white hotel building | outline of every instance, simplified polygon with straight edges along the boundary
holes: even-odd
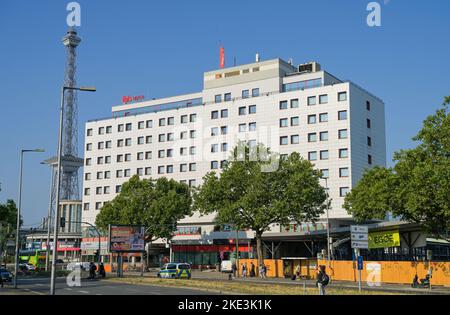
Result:
[[[326,175],[332,206],[328,215],[335,225],[350,221],[350,217],[342,207],[345,195],[360,179],[365,169],[378,165],[386,165],[385,122],[384,104],[382,100],[353,83],[341,80],[321,69],[320,65],[314,62],[296,67],[280,59],[274,59],[204,73],[204,87],[202,92],[112,107],[112,118],[93,120],[86,123],[85,140],[85,162],[83,180],[83,220],[93,223],[103,204],[116,196],[122,184],[137,173],[143,178],[158,178],[163,176],[194,185],[200,185],[205,174],[211,171],[220,171],[238,139],[249,141],[251,145],[260,141],[282,155],[297,152],[310,161]],[[173,244],[212,245],[233,237],[230,233],[214,227],[214,215],[200,216],[196,214],[181,221]],[[240,232],[240,238],[251,240],[253,234],[249,232]],[[283,228],[275,225],[272,232],[283,232]]]

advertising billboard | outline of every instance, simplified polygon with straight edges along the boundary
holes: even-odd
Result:
[[[397,230],[392,230],[394,231],[374,232],[369,233],[369,238],[368,236],[369,244],[369,249],[384,248],[392,247],[396,247],[400,246],[400,238],[399,231]]]
[[[145,228],[141,226],[128,226],[110,225],[109,230],[109,248],[110,252],[141,252],[145,251]]]

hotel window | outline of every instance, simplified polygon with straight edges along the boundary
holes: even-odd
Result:
[[[299,144],[299,135],[292,135],[291,138],[291,144]]]
[[[196,155],[196,147],[195,146],[191,146],[190,149],[190,155]]]
[[[323,160],[328,160],[329,158],[329,151],[327,150],[322,150],[324,151],[320,151],[320,159]]]
[[[309,97],[307,98],[307,102],[308,106],[316,105],[316,97],[314,96]]]
[[[256,140],[249,140],[248,143],[249,148],[255,148],[257,144]]]
[[[328,95],[320,95],[319,98],[319,104],[327,104],[328,102]]]
[[[222,143],[221,146],[221,151],[223,152],[227,152],[228,150],[228,144],[226,143]]]
[[[220,95],[215,95],[215,103],[221,103],[222,101],[222,96]]]
[[[123,162],[123,155],[117,155],[116,160],[118,162]]]
[[[110,186],[105,186],[103,190],[103,193],[106,194],[110,194]]]
[[[309,115],[308,118],[308,124],[316,124],[316,115]]]
[[[105,179],[110,179],[111,177],[111,172],[109,171],[105,171],[104,176]]]
[[[137,140],[138,144],[139,145],[145,144],[143,143],[145,142],[144,139],[145,141],[144,137],[138,137],[138,142]]]
[[[85,196],[89,196],[90,194],[90,188],[85,188],[84,193]]]
[[[167,155],[165,156],[169,157],[173,157],[173,149],[167,149]]]
[[[329,136],[328,135],[328,131],[324,131],[326,132],[320,132],[320,141],[328,141]]]
[[[339,158],[348,158],[348,149],[339,149]]]
[[[187,169],[187,164],[180,164],[180,172],[183,172],[181,173],[187,172],[188,168]]]
[[[339,102],[346,101],[347,101],[347,92],[339,92],[338,95],[338,100]]]
[[[84,210],[86,211],[90,210],[90,203],[84,203]]]
[[[105,131],[105,128],[104,127],[100,127],[98,130],[98,134],[101,135],[103,135]]]
[[[180,133],[180,139],[183,140],[187,139],[188,133],[187,135],[187,131],[184,131]]]
[[[240,133],[245,132],[246,132],[247,128],[247,125],[245,124],[239,124],[239,131]]]
[[[126,131],[131,131],[132,129],[132,124],[131,123],[127,123],[126,126]]]
[[[345,197],[349,192],[349,188],[347,187],[340,187],[340,197]]]
[[[166,172],[169,174],[173,173],[173,165],[168,165],[166,169]]]
[[[125,141],[125,146],[131,146],[132,144],[132,139],[131,138],[127,138]]]
[[[279,124],[280,128],[288,127],[288,119],[286,118],[282,118],[284,119],[280,119],[280,123]]]
[[[168,133],[167,136],[167,141],[174,141],[174,133]]]
[[[86,163],[85,161],[86,166],[90,166],[92,163],[92,159],[90,158],[86,158]]]
[[[138,152],[137,155],[137,160],[143,160],[144,158],[144,152]]]
[[[123,132],[124,130],[124,125],[123,124],[119,124],[118,127],[118,132]]]
[[[219,151],[219,147],[218,144],[212,144],[211,147],[211,153],[215,153]]]
[[[152,159],[152,151],[148,151],[145,153],[145,157],[147,161],[148,160]]]
[[[367,119],[367,128],[370,129],[371,127],[371,120],[369,119]]]
[[[348,133],[347,129],[342,129],[338,131],[338,135],[339,139],[347,139],[348,137]]]
[[[100,210],[102,206],[102,203],[100,202],[96,202],[96,210]]]
[[[227,126],[222,126],[221,129],[221,133],[222,135],[226,135],[228,133],[228,129]]]
[[[102,172],[97,172],[97,179],[99,180],[103,179],[103,177],[104,173]]]
[[[196,185],[196,180],[194,179],[190,180],[189,181],[189,187],[195,187]]]
[[[143,168],[137,168],[136,173],[138,176],[143,176]]]
[[[124,177],[130,177],[131,175],[131,170],[130,169],[126,169],[125,171],[124,169]]]
[[[105,145],[106,147],[106,149],[108,149],[112,148],[112,141],[106,141]]]
[[[98,142],[98,149],[100,150],[104,149],[104,142]]]
[[[281,101],[279,104],[279,108],[280,110],[284,110],[288,108],[288,102],[286,101]]]
[[[189,171],[194,172],[192,171],[196,171],[196,163],[190,163],[189,166]]]
[[[106,134],[111,134],[112,132],[112,126],[107,126],[106,129]]]
[[[311,151],[313,152],[308,152],[308,160],[311,161],[316,161],[317,159],[317,152],[315,151]]]
[[[372,156],[370,155],[368,155],[368,164],[371,165],[372,165],[373,160],[372,162]]]
[[[117,147],[123,147],[124,143],[124,140],[123,139],[119,139],[118,141],[117,139]]]
[[[86,151],[91,151],[92,149],[92,145],[93,144],[89,143],[87,144],[86,145]]]
[[[166,119],[164,118],[160,118],[159,121],[159,126],[166,126]]]
[[[250,105],[248,109],[249,114],[256,114],[256,105]]]
[[[372,138],[371,137],[367,137],[367,144],[370,148],[372,145]]]
[[[158,174],[164,174],[165,172],[165,166],[159,166],[158,169]]]
[[[159,142],[165,142],[166,140],[166,135],[164,134],[160,134],[159,137]]]
[[[347,120],[347,112],[346,110],[344,111],[339,111],[338,114],[338,120]]]
[[[219,117],[219,112],[217,111],[212,111],[211,114],[211,118],[212,120],[220,118]]]
[[[104,158],[102,157],[98,157],[97,162],[98,165],[102,165],[103,164]]]
[[[246,109],[247,111],[246,107],[239,107],[238,112],[239,116],[242,116],[247,114]]]
[[[294,99],[292,100],[291,101],[291,108],[298,108],[299,106],[299,101],[298,99]]]
[[[228,116],[228,109],[225,109],[221,110],[221,118],[227,118]]]
[[[260,91],[259,88],[255,88],[253,89],[252,90],[252,97],[258,97],[260,95]]]
[[[192,139],[196,138],[196,131],[195,130],[191,130],[190,133],[190,138]]]
[[[166,151],[164,150],[159,150],[158,153],[158,158],[165,158]]]
[[[122,178],[123,176],[123,171],[121,170],[117,170],[116,173],[116,177],[118,178]]]
[[[115,189],[116,193],[120,193],[121,191],[121,185],[116,185],[116,191]]]
[[[249,90],[243,90],[242,93],[242,98],[244,99],[249,98],[250,95]]]
[[[188,123],[188,115],[182,115],[181,118],[181,120],[180,120],[182,124]]]
[[[287,136],[284,136],[280,137],[280,145],[288,145],[289,140]]]
[[[111,162],[111,156],[106,156],[105,159],[105,164],[110,164]]]
[[[185,156],[187,155],[188,151],[186,147],[182,147],[181,149],[180,147],[180,156]]]
[[[256,122],[253,122],[249,123],[249,130],[250,132],[258,130],[257,129],[257,127]]]
[[[211,161],[211,169],[218,169],[219,167],[219,162],[217,161]]]
[[[317,140],[317,134],[315,133],[309,133],[308,136],[308,142],[316,142]]]
[[[220,163],[220,167],[221,169],[225,169],[228,165],[228,161],[226,160],[222,160]]]
[[[150,167],[146,167],[145,170],[145,175],[151,175],[152,173],[152,168]]]
[[[342,177],[349,177],[349,168],[340,168],[339,171],[339,176]]]
[[[231,93],[226,93],[225,95],[224,93],[224,98],[225,102],[231,101]]]
[[[146,123],[146,128],[152,128],[153,126],[153,121],[151,120],[147,120]]]
[[[320,114],[319,115],[319,122],[328,122],[328,113],[322,113]]]
[[[211,129],[211,136],[217,136],[219,134],[219,130],[218,127],[214,127],[212,128]]]
[[[366,101],[366,107],[367,111],[370,111],[371,109],[371,105],[370,101]]]
[[[196,122],[197,118],[197,114],[191,114],[190,117],[190,122],[192,123]]]
[[[174,117],[169,117],[167,121],[167,124],[170,125],[174,125],[175,124],[175,120]]]
[[[91,129],[87,129],[87,136],[92,136],[93,134],[93,130]]]
[[[152,136],[147,136],[146,139],[146,144],[151,144],[152,142]]]
[[[145,125],[145,122],[144,121],[140,121],[139,123],[138,121],[138,129],[144,129]]]
[[[329,176],[329,170],[327,169],[323,169],[321,170],[322,174],[322,178],[327,178],[328,180]]]
[[[297,116],[295,117],[291,117],[291,126],[299,126],[299,117]]]
[[[91,180],[91,173],[86,173],[85,176],[85,180],[87,181]]]
[[[131,154],[125,154],[125,160],[126,162],[130,162],[131,160]]]

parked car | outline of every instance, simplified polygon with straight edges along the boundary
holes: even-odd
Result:
[[[232,261],[230,260],[223,260],[221,263],[221,272],[226,273],[231,273],[232,271]]]
[[[7,269],[3,268],[0,268],[0,276],[1,276],[3,281],[6,282],[12,282],[12,280],[13,276],[11,272],[10,273]]]
[[[166,264],[158,271],[157,276],[159,278],[171,278],[176,279],[185,278],[189,279],[191,278],[191,274],[192,272],[190,264],[184,263],[170,263]]]

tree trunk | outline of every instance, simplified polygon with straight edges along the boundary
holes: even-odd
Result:
[[[257,232],[255,235],[257,246],[257,251],[258,267],[262,265],[264,260],[262,244],[262,233]],[[260,272],[258,268],[258,274]]]

